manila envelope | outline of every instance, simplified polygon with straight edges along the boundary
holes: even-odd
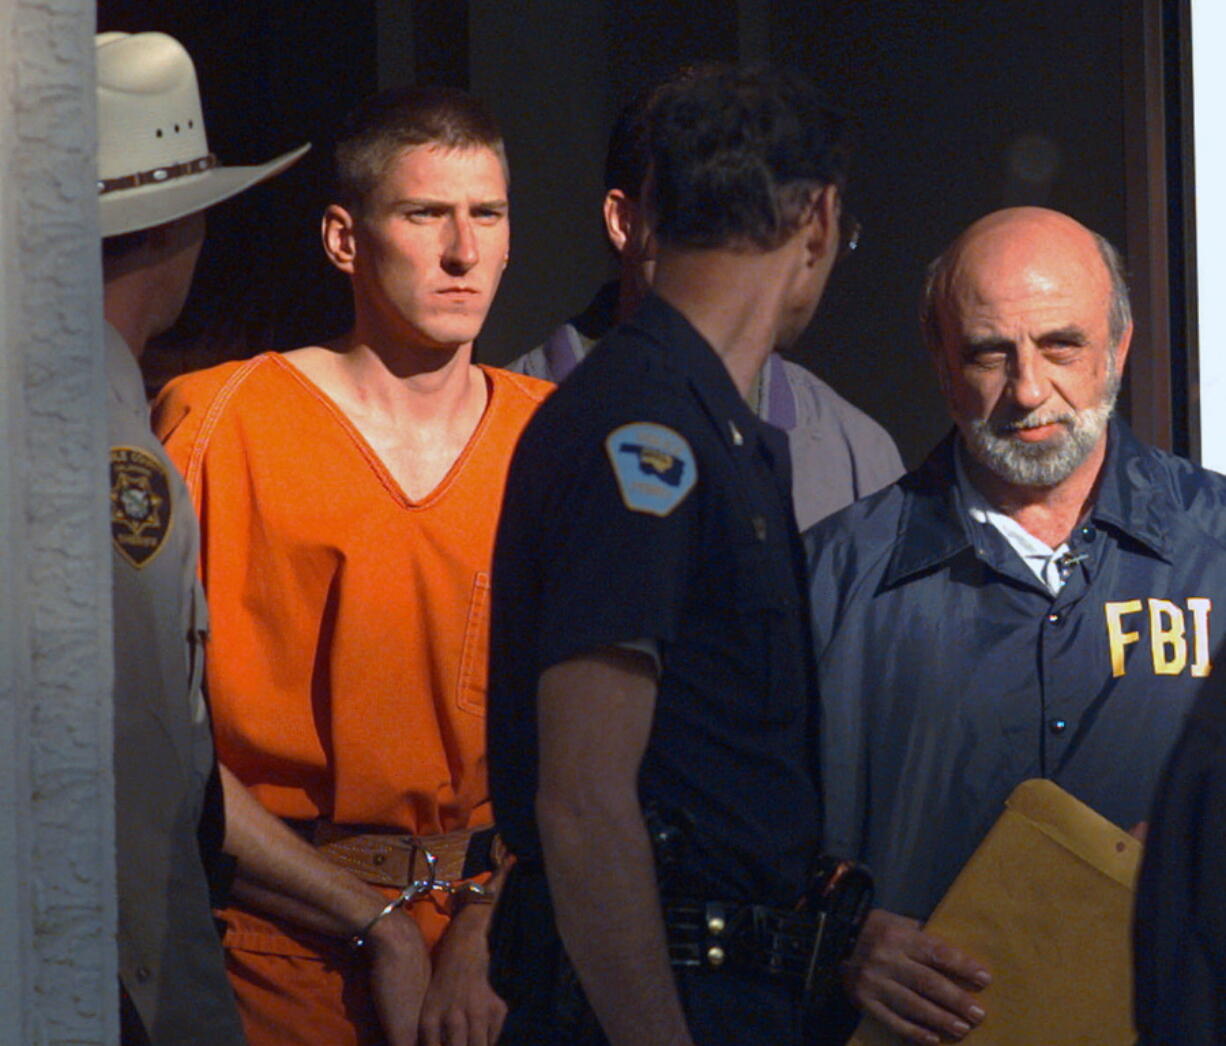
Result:
[[[1132,907],[1142,844],[1047,779],[1036,779],[1021,783],[1008,798],[1004,812],[966,864],[927,924],[926,929],[986,963],[994,978],[991,985],[977,994],[988,1016],[961,1041],[976,1046],[1129,1046],[1137,1041],[1132,1022]],[[904,1041],[865,1016],[848,1046],[896,1046]]]

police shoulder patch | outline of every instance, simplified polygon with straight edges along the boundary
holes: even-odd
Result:
[[[110,451],[110,508],[112,539],[116,550],[133,566],[141,568],[153,559],[162,548],[170,529],[172,509],[169,478],[165,466],[154,456],[141,448],[115,445]]]
[[[638,422],[618,427],[605,439],[605,448],[611,462],[623,501],[630,510],[666,517],[683,501],[695,484],[697,477],[695,457],[687,440],[672,429],[656,423]]]

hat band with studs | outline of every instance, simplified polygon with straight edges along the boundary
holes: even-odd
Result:
[[[177,178],[204,172],[218,166],[218,160],[214,154],[210,153],[205,156],[181,163],[160,167],[130,175],[111,179],[99,179],[98,184],[99,196],[119,190],[129,189],[151,184],[160,184]]]

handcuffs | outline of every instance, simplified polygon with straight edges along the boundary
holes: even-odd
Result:
[[[436,878],[437,856],[424,848],[420,851],[427,865],[427,877],[411,880],[398,895],[392,899],[356,933],[351,936],[347,943],[352,951],[361,951],[367,944],[370,933],[380,921],[395,911],[423,897],[439,891],[452,897],[453,913],[469,903],[492,904],[496,893],[486,885],[468,881],[459,884]]]

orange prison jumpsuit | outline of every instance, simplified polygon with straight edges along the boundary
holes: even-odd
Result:
[[[185,477],[201,521],[201,568],[213,620],[206,667],[218,756],[274,814],[293,819],[323,818],[426,835],[490,823],[484,745],[490,562],[507,467],[519,433],[552,386],[535,379],[483,367],[491,391],[487,408],[463,453],[437,488],[421,502],[410,502],[352,423],[322,391],[277,353],[180,377],[168,385],[154,406],[154,428]],[[300,931],[231,906],[224,912],[227,961],[252,1046],[356,1045],[381,1042],[361,957],[351,957],[343,941]],[[427,898],[412,906],[429,946],[438,941],[447,921]]]

